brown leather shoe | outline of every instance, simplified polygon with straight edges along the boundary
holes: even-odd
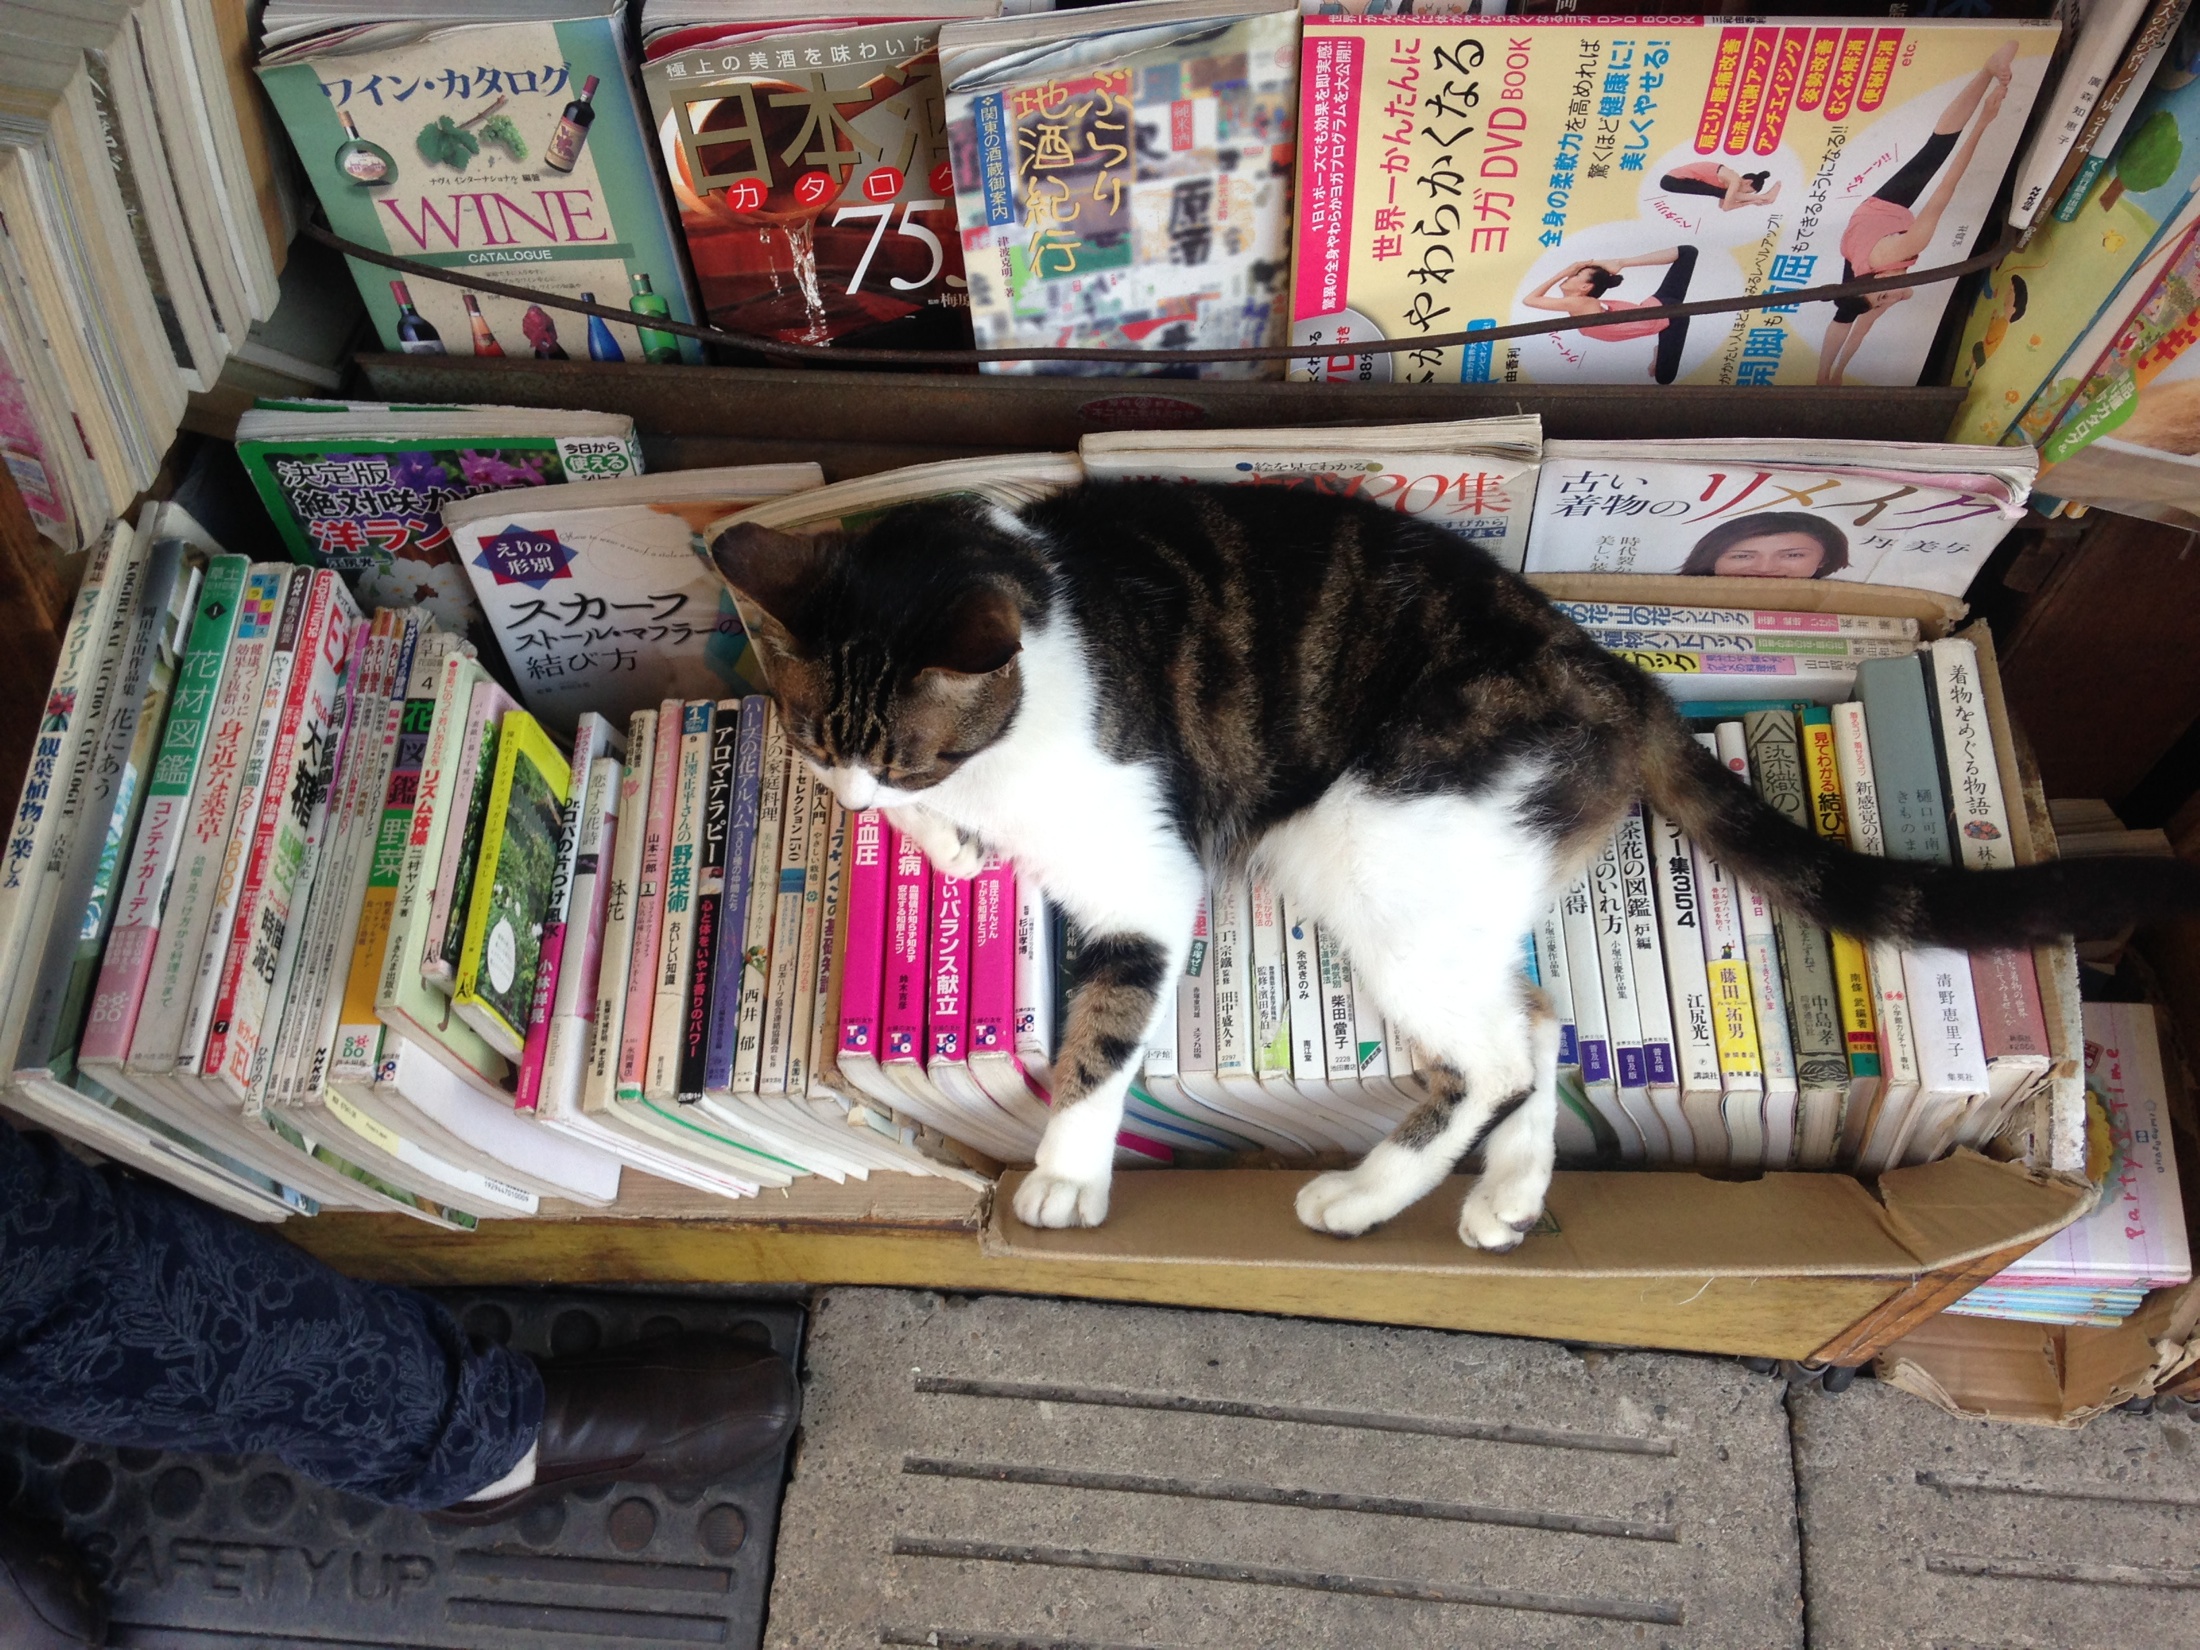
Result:
[[[492,1501],[465,1501],[432,1515],[439,1522],[475,1525],[499,1522],[571,1490],[615,1482],[698,1488],[737,1473],[784,1448],[799,1415],[799,1395],[794,1373],[779,1354],[716,1335],[681,1334],[540,1364],[545,1394],[534,1485]]]
[[[26,1525],[0,1522],[0,1644],[11,1650],[75,1650],[106,1644],[107,1614],[105,1601],[61,1542]]]

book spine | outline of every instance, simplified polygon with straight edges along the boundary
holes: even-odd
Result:
[[[641,857],[633,897],[632,940],[617,1079],[617,1099],[628,1104],[643,1098],[652,1039],[665,900],[665,875],[674,816],[676,782],[684,735],[685,702],[669,698],[658,706],[654,760],[644,809],[630,817],[630,826],[639,826]]]
[[[538,1107],[549,1118],[569,1118],[580,1109],[593,1044],[605,937],[605,912],[611,856],[615,852],[623,765],[615,756],[595,760],[585,790],[568,904],[564,950],[545,1055]]]
[[[1590,637],[1609,651],[1638,650],[1720,654],[1812,657],[1853,662],[1870,658],[1901,657],[1917,651],[1915,642],[1894,638],[1802,635],[1787,632],[1727,631],[1712,629],[1627,629],[1605,626],[1585,626]]]
[[[1869,1160],[1891,1162],[1891,1147],[1910,1117],[1918,1095],[1920,1071],[1901,951],[1886,942],[1871,942],[1866,949],[1873,985],[1882,1073],[1877,1097],[1862,1115],[1853,1110],[1844,1120],[1840,1160],[1861,1167]],[[1832,708],[1836,764],[1842,786],[1846,821],[1855,850],[1878,857],[1885,852],[1869,730],[1864,705],[1852,701]]]
[[[973,1058],[1014,1052],[1016,877],[1013,867],[999,856],[988,856],[970,886],[969,1003],[968,1051]]]
[[[810,1054],[816,1005],[816,978],[822,936],[826,869],[830,851],[834,805],[830,789],[813,775],[801,915],[797,931],[795,975],[789,1017],[787,1094],[797,1096],[807,1094],[811,1072]]]
[[[699,1101],[706,1088],[712,987],[721,950],[720,927],[724,914],[735,777],[740,736],[741,700],[720,700],[714,709],[703,801],[701,854],[695,899],[693,961],[682,1024],[677,1095],[684,1102]]]
[[[1567,959],[1570,965],[1577,1026],[1577,1047],[1585,1094],[1612,1130],[1624,1159],[1640,1163],[1647,1154],[1640,1129],[1619,1103],[1602,973],[1601,944],[1589,871],[1583,871],[1567,887],[1560,899]]]
[[[305,676],[310,679],[311,655],[300,647],[309,606],[326,612],[327,594],[318,574],[301,572],[291,580],[277,629],[250,750],[239,779],[233,830],[222,853],[221,872],[215,885],[206,937],[192,979],[190,1003],[178,1048],[179,1067],[187,1076],[213,1072],[219,1065],[203,1058],[227,976],[227,960],[235,935],[235,920],[258,841],[259,820],[267,808],[268,786],[294,677],[299,676],[303,657]]]
[[[967,1061],[969,1021],[968,972],[971,881],[933,869],[930,898],[933,915],[929,945],[929,992],[926,1004],[925,1050],[927,1071],[940,1064],[959,1065]]]
[[[1400,1081],[1410,1073],[1394,1073],[1391,1064],[1384,1018],[1361,971],[1346,958],[1346,966],[1350,982],[1359,1067],[1358,1078],[1362,1085],[1377,1092],[1389,1091],[1403,1102],[1413,1098]]]
[[[848,886],[844,949],[845,959],[837,1040],[837,1058],[842,1071],[861,1061],[874,1070],[880,1047],[890,869],[890,835],[881,810],[873,808],[852,816],[846,877]],[[1020,949],[1011,933],[1011,1012],[1014,1008],[1014,962]]]
[[[229,656],[192,785],[191,797],[136,1025],[132,1030],[127,1069],[153,1076],[175,1069],[199,957],[209,931],[221,865],[234,832],[242,770],[248,759],[290,576],[287,568],[252,572],[246,579]]]
[[[1579,1067],[1580,1057],[1572,980],[1564,944],[1562,903],[1555,897],[1544,913],[1533,934],[1536,953],[1538,982],[1559,1024],[1560,1044],[1557,1064],[1560,1068]]]
[[[276,1049],[267,1101],[280,1105],[315,1099],[326,1072],[341,1008],[341,996],[372,865],[372,856],[418,635],[417,615],[384,609],[376,614],[360,667],[360,696],[346,740],[323,873],[317,874],[308,909],[301,958]]]
[[[1324,931],[1317,931],[1317,949],[1327,1081],[1347,1086],[1347,1093],[1360,1083],[1360,1058],[1351,964],[1342,947]]]
[[[1832,953],[1826,932],[1800,914],[1783,910],[1772,913],[1783,990],[1788,1006],[1799,1097],[1796,1142],[1796,1165],[1806,1169],[1831,1168],[1850,1076]],[[1749,779],[1759,795],[1800,831],[1814,830],[1811,783],[1804,765],[1800,721],[1792,710],[1747,712],[1741,721]]]
[[[501,718],[475,870],[465,912],[460,955],[450,997],[455,1014],[501,1053],[516,1059],[523,1053],[525,1002],[531,998],[532,981],[524,978],[517,958],[505,982],[496,981],[490,955],[491,930],[505,921],[499,898],[500,883],[512,884],[503,872],[511,831],[515,790],[521,795],[519,773],[523,766],[537,767],[528,734],[541,735],[532,718],[522,711],[510,711]],[[527,902],[547,898],[548,888],[531,885],[512,890]],[[518,922],[507,933],[537,925]],[[561,782],[568,768],[560,762],[557,770]]]
[[[1291,1076],[1295,1084],[1319,1090],[1328,1078],[1317,925],[1293,913],[1286,903],[1279,901],[1279,922],[1283,930],[1285,975]]]
[[[260,1049],[251,1069],[249,1105],[261,1107],[278,1100],[284,1064],[303,1039],[305,1019],[316,1014],[328,964],[317,952],[331,919],[332,886],[348,882],[351,865],[340,856],[352,847],[355,795],[369,746],[379,747],[394,616],[391,625],[360,619],[353,624],[332,749],[317,787],[320,792],[306,836],[304,859],[296,879],[275,976],[263,1010]]]
[[[927,952],[931,934],[929,915],[931,877],[930,866],[913,840],[898,830],[890,832],[887,918],[879,1046],[882,1060],[902,1062],[920,1061],[925,1044],[929,975]]]
[[[1875,1008],[1867,949],[1856,937],[1835,931],[1829,937],[1850,1082],[1849,1107],[1870,1105],[1882,1076]],[[1806,768],[1811,792],[1811,821],[1816,834],[1839,847],[1848,848],[1850,835],[1837,754],[1832,712],[1823,707],[1806,707],[1800,718]]]
[[[1618,827],[1619,863],[1632,971],[1641,1030],[1646,1082],[1653,1107],[1665,1126],[1675,1163],[1694,1163],[1692,1131],[1680,1109],[1680,1088],[1674,1044],[1674,1023],[1666,990],[1667,974],[1652,883],[1648,840],[1640,804],[1631,806]]]
[[[567,799],[561,820],[559,849],[539,947],[536,980],[515,1087],[514,1108],[522,1112],[539,1111],[552,1024],[565,971],[565,954],[573,889],[595,761],[610,745],[610,725],[597,713],[587,712],[579,719],[574,733]]]
[[[1877,638],[1916,641],[1920,631],[1915,619],[1825,613],[1686,607],[1661,604],[1559,600],[1551,604],[1581,626],[1633,629],[1668,629],[1809,636]]]
[[[793,1008],[799,964],[799,945],[817,781],[807,763],[797,759],[790,763],[769,936],[769,963],[766,975],[758,1085],[759,1095],[777,1095],[789,1092]]]
[[[624,1016],[630,978],[636,907],[646,832],[641,816],[650,799],[655,767],[658,710],[640,710],[630,718],[627,749],[615,811],[607,823],[612,833],[608,878],[604,892],[603,936],[588,1065],[582,1092],[583,1114],[606,1112],[616,1101],[624,1037]]]
[[[1697,1164],[1713,1168],[1725,1164],[1727,1146],[1720,1102],[1724,1091],[1709,978],[1705,967],[1704,930],[1692,844],[1677,822],[1653,810],[1646,817],[1646,846],[1656,898],[1680,1107],[1687,1121]]]
[[[1209,897],[1214,949],[1215,1061],[1218,1081],[1257,1081],[1253,1054],[1257,1022],[1251,987],[1249,886],[1242,877],[1212,885]]]
[[[1212,937],[1208,894],[1203,890],[1195,912],[1190,946],[1177,985],[1175,1008],[1177,1024],[1177,1053],[1179,1082],[1189,1090],[1204,1091],[1211,1082],[1214,1066],[1214,1035],[1212,985]],[[1207,1099],[1205,1092],[1198,1092],[1198,1098]]]
[[[1264,1084],[1291,1088],[1292,1060],[1287,953],[1281,904],[1268,886],[1255,878],[1251,887],[1250,946],[1254,1036],[1252,1051],[1254,1075]]]
[[[1939,864],[1953,863],[1947,835],[1948,814],[1934,742],[1931,711],[1920,657],[1869,662],[1859,671],[1856,698],[1861,703],[1869,737],[1884,852],[1887,858]]]
[[[814,967],[809,970],[810,986],[809,1041],[806,1094],[813,1099],[841,1099],[837,1055],[840,1001],[844,985],[848,858],[852,834],[851,815],[821,786],[829,820],[823,835],[823,861]],[[1009,1014],[1001,1019],[997,1038],[1007,1037],[1012,1016],[1012,993]],[[1012,938],[1003,933],[999,944],[1012,950]],[[1013,922],[1012,890],[1007,921]]]
[[[1725,866],[1698,841],[1693,846],[1707,984],[1713,1013],[1713,1029],[1723,1088],[1721,1113],[1725,1126],[1730,1167],[1760,1167],[1764,1156],[1765,1065],[1742,925],[1740,889]],[[1701,734],[1698,741],[1716,751],[1715,741]]]
[[[79,1064],[118,1065],[125,1059],[152,970],[154,950],[181,845],[186,836],[193,785],[218,702],[225,666],[234,644],[238,611],[250,567],[245,557],[223,555],[210,561],[149,780],[128,868],[117,895],[114,917],[79,1052]]]
[[[762,695],[752,695],[739,702],[732,784],[732,815],[725,853],[724,886],[710,996],[704,1088],[711,1093],[727,1092],[733,1079],[748,916],[753,889],[768,702]]]
[[[1764,696],[1805,697],[1829,703],[1847,696],[1855,687],[1858,673],[1865,665],[1892,661],[1786,654],[1707,652],[1699,649],[1619,647],[1606,649],[1615,658],[1624,660],[1653,676],[1681,702],[1736,698],[1738,682],[1760,687]]]
[[[391,948],[394,913],[416,819],[416,811],[439,695],[457,654],[455,638],[444,632],[425,632],[416,642],[410,678],[400,689],[403,699],[391,764],[373,840],[368,878],[351,950],[327,1072],[330,1082],[370,1082],[379,1057],[383,1029],[376,1013],[381,971]]]
[[[1794,1025],[1780,959],[1775,913],[1760,891],[1746,880],[1736,879],[1736,895],[1764,1070],[1764,1145],[1761,1167],[1782,1170],[1792,1163],[1800,1094],[1795,1058]],[[1746,784],[1751,783],[1744,728],[1738,721],[1718,723],[1715,736],[1716,755]]]
[[[448,994],[455,982],[480,864],[505,717],[517,704],[495,683],[482,682],[473,689],[452,795],[463,812],[452,815],[454,829],[447,831],[441,863],[433,888],[421,974],[425,982]]]
[[[1053,1026],[1053,983],[1044,898],[1035,879],[1018,877],[1015,882],[1015,1001],[1014,1052],[1026,1080],[1043,1095],[1050,1093]]]
[[[677,1099],[690,985],[694,966],[696,899],[699,890],[705,811],[713,746],[714,704],[699,699],[684,705],[675,779],[671,836],[667,845],[664,884],[664,915],[659,943],[644,1089],[651,1102],[664,1103]]]
[[[1650,1103],[1637,988],[1634,973],[1618,832],[1616,828],[1590,864],[1590,885],[1598,948],[1597,952],[1619,1104],[1634,1123],[1649,1161],[1671,1162],[1672,1145],[1663,1122]]]
[[[265,1030],[264,1016],[277,982],[281,954],[313,841],[325,827],[330,755],[358,612],[338,576],[330,574],[315,579],[315,594],[301,633],[289,704],[285,706],[233,927],[232,940],[202,1069],[236,1101],[248,1100]]]
[[[792,777],[792,763],[784,730],[775,707],[767,706],[756,834],[743,939],[736,1023],[732,1091],[741,1094],[757,1094],[764,1044],[765,1010],[781,869],[780,858]],[[912,1042],[908,1054],[915,1058],[917,1043]]]

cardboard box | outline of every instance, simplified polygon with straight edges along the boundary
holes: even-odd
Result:
[[[1108,1224],[1092,1231],[1031,1231],[1008,1212],[1016,1175],[998,1187],[989,1212],[969,1193],[875,1175],[866,1188],[804,1188],[737,1206],[673,1194],[633,1219],[487,1223],[472,1237],[441,1233],[394,1217],[326,1216],[285,1228],[291,1239],[360,1275],[424,1283],[857,1282],[1068,1295],[1861,1364],[1934,1319],[1943,1307],[2084,1212],[2082,1050],[2075,954],[2068,945],[2040,949],[2040,981],[2055,1064],[2034,1111],[2031,1162],[1998,1164],[1971,1152],[1864,1183],[1842,1174],[1775,1173],[1750,1181],[1713,1181],[1690,1170],[1558,1173],[1544,1226],[1508,1256],[1468,1250],[1453,1230],[1466,1179],[1455,1179],[1378,1232],[1344,1241],[1306,1231],[1291,1210],[1306,1170],[1121,1171]],[[1946,634],[1964,615],[1962,603],[1933,594],[1859,584],[1570,574],[1535,581],[1553,596],[1912,616],[1929,637]],[[2029,863],[2048,841],[2037,783],[2026,785],[1985,626],[1973,626],[2018,860]]]

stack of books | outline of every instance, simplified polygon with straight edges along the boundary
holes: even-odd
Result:
[[[2148,1291],[2188,1283],[2192,1266],[2154,1010],[2143,1004],[2104,1002],[2084,1005],[2088,1117],[2088,1177],[2104,1188],[2093,1211],[1947,1309],[1960,1315],[2111,1328],[2137,1309]]]
[[[38,529],[67,551],[103,540],[109,523],[152,483],[184,417],[188,394],[209,389],[254,322],[273,312],[290,208],[271,176],[257,109],[239,107],[227,75],[226,50],[213,0],[88,7],[9,6],[4,19],[6,69],[0,69],[0,452]]]

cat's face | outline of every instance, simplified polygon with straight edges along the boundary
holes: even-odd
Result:
[[[910,802],[948,778],[1006,733],[1021,699],[1021,612],[1016,598],[996,580],[922,544],[882,558],[876,531],[853,540],[839,534],[797,535],[744,524],[720,536],[712,546],[713,559],[730,586],[792,748],[810,763],[844,807],[853,810]]]

